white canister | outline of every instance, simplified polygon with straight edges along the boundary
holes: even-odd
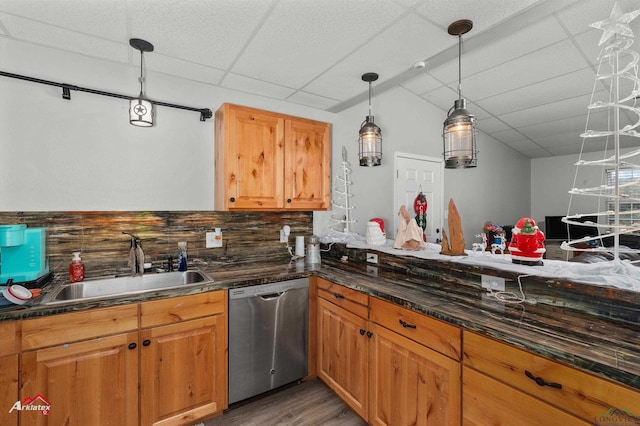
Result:
[[[299,257],[303,257],[305,256],[304,237],[305,236],[296,236],[295,253],[295,255]]]

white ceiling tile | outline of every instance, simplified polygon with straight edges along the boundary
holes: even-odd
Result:
[[[499,116],[499,115],[547,104],[580,95],[591,93],[595,79],[595,72],[590,68],[585,68],[580,70],[507,92],[477,101],[479,105]]]
[[[509,129],[510,127],[498,118],[493,117],[489,117],[477,122],[479,130],[489,134]]]
[[[594,30],[588,26],[595,22],[608,18],[615,3],[617,1],[623,13],[638,9],[640,7],[637,0],[610,0],[585,1],[581,0],[576,2],[557,13],[558,17],[572,34],[579,34],[587,31]],[[601,34],[600,30],[596,31]]]
[[[420,96],[421,95],[428,92],[440,87],[444,87],[442,83],[426,72],[422,72],[417,76],[401,84],[401,86]]]
[[[289,0],[282,0],[278,4],[233,68],[233,72],[251,77],[266,79],[274,83],[300,89],[336,62],[352,53],[380,31],[399,17],[403,10],[400,6],[385,0],[324,0],[320,2]]]
[[[589,65],[585,60],[576,50],[574,46],[570,41],[566,40],[490,69],[474,75],[468,78],[463,79],[463,94],[474,100],[479,100],[545,80],[584,68]]]
[[[457,92],[453,90],[447,86],[443,86],[439,88],[431,91],[420,96],[430,103],[442,109],[446,112],[454,105],[454,101],[458,98]]]
[[[510,147],[530,158],[548,157],[552,156],[552,153],[547,149],[539,146],[528,140],[506,144]]]
[[[366,72],[376,72],[381,76],[376,84],[407,70],[411,69],[415,62],[433,54],[439,45],[450,36],[420,17],[410,15],[395,23],[387,30],[380,34],[306,86],[304,90],[313,93],[321,93],[332,98],[343,100],[353,97],[368,87],[361,82],[360,76]],[[398,40],[406,41],[398,44]],[[411,61],[406,60],[413,57]]]
[[[554,121],[541,123],[518,128],[518,131],[532,139],[538,140],[550,135],[562,134],[564,135],[569,134],[578,136],[585,130],[585,121],[584,116],[576,116]]]
[[[338,101],[313,94],[304,92],[303,91],[299,91],[290,96],[287,100],[295,103],[307,106],[320,109],[327,109],[335,105]]]
[[[507,2],[500,0],[484,0],[480,1],[472,0],[456,0],[454,8],[451,0],[431,0],[416,9],[422,14],[429,19],[443,26],[445,31],[449,24],[460,19],[471,19],[474,23],[474,27],[473,31],[480,32],[490,27],[514,14],[519,12],[538,2],[540,0],[522,0]]]
[[[182,78],[213,84],[219,84],[224,74],[223,71],[209,67],[196,63],[189,62],[179,59],[154,53],[144,54],[144,61],[146,69],[160,72]],[[135,61],[139,67],[139,57]]]
[[[527,138],[526,136],[513,129],[509,129],[491,133],[491,136],[500,141],[506,143],[511,143],[526,140]]]
[[[0,19],[3,23],[12,37],[24,40],[33,43],[58,49],[70,51],[93,57],[127,63],[129,59],[129,50],[131,49],[128,44],[118,43],[104,39],[88,36],[59,27],[45,24],[0,12]]]
[[[280,99],[285,99],[293,93],[294,89],[289,88],[250,78],[231,73],[229,73],[224,78],[221,85],[228,88],[248,93],[252,93],[268,97]]]
[[[62,1],[42,0],[1,0],[0,5],[0,11],[5,12],[42,23],[50,24],[57,27],[119,42],[127,42],[123,37],[127,32],[126,11],[126,0],[66,0]]]
[[[147,40],[153,44],[158,53],[222,69],[230,67],[249,40],[255,28],[261,21],[274,2],[270,0],[217,0],[195,1],[173,0],[128,0],[131,18],[131,36]],[[253,63],[253,67],[259,69],[265,64]]]
[[[591,94],[584,95],[535,107],[500,115],[501,120],[513,127],[522,127],[532,123],[544,123],[554,121],[560,119],[578,116],[583,117],[591,100]]]

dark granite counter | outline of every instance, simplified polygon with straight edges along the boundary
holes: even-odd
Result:
[[[638,307],[631,301],[626,301],[625,314],[606,314],[608,304],[600,302],[576,304],[573,284],[564,289],[566,294],[556,288],[540,296],[538,303],[506,304],[487,296],[472,271],[462,269],[457,271],[422,263],[417,266],[393,264],[397,259],[382,259],[378,267],[369,265],[353,256],[346,263],[334,257],[323,257],[322,266],[310,267],[303,262],[264,262],[232,264],[203,265],[198,267],[215,282],[205,285],[170,289],[98,300],[57,305],[40,305],[37,300],[28,306],[0,309],[0,321],[20,319],[183,295],[279,281],[312,275],[316,275],[392,302],[477,333],[500,340],[587,372],[610,379],[640,390],[640,328],[634,316]]]

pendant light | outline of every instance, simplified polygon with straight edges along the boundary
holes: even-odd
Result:
[[[471,30],[473,26],[472,21],[464,19],[452,23],[448,28],[448,34],[458,36],[458,48],[459,66],[458,99],[454,102],[454,106],[449,110],[447,119],[444,122],[443,136],[445,168],[471,168],[477,166],[477,160],[476,137],[477,132],[476,125],[476,118],[466,108],[466,100],[462,98],[461,89],[461,50],[462,40],[461,36]]]
[[[368,166],[366,167],[378,166],[381,164],[382,150],[382,141],[381,130],[374,122],[374,118],[371,112],[371,83],[379,78],[378,73],[366,73],[362,75],[362,80],[369,83],[369,112],[361,126],[359,132],[359,152],[360,166]]]
[[[134,39],[130,39],[130,45],[134,48],[140,51],[140,76],[139,80],[140,84],[140,92],[139,97],[130,100],[129,114],[130,116],[130,124],[143,127],[149,127],[153,126],[154,110],[153,103],[144,97],[143,82],[144,84],[143,65],[143,52],[151,52],[154,50],[154,46],[145,40],[133,38]]]

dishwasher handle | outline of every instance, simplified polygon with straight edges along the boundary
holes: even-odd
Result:
[[[283,295],[286,292],[277,292],[268,294],[262,295],[260,295],[260,298],[264,300],[271,300],[276,299]]]

